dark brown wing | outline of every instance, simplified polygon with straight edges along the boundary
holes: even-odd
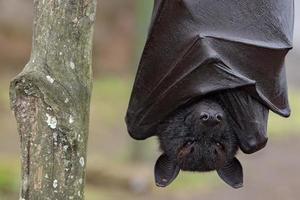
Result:
[[[184,104],[209,93],[226,89],[247,86],[252,87],[255,94],[268,107],[275,112],[284,116],[289,116],[290,112],[287,96],[287,90],[284,63],[285,56],[292,46],[293,18],[293,0],[235,0],[229,1],[207,0],[156,0],[151,27],[136,77],[127,113],[126,120],[129,133],[136,139],[144,139],[155,134],[155,126],[174,110]]]

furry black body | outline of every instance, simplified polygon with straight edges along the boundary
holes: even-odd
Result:
[[[221,106],[212,99],[205,99],[187,108],[183,108],[179,110],[165,121],[158,127],[160,146],[163,152],[169,156],[172,160],[178,164],[181,170],[196,171],[210,171],[223,167],[226,161],[233,159],[238,149],[237,139],[232,129],[225,113]]]
[[[216,170],[221,178],[227,183],[233,187],[238,188],[242,186],[243,180],[243,171],[240,163],[235,156],[239,148],[246,153],[252,153],[261,149],[266,145],[267,141],[266,131],[268,115],[268,108],[247,93],[238,89],[219,92],[211,95],[178,109],[159,124],[156,130],[160,145],[163,154],[158,160],[155,167],[156,183],[160,186],[166,186],[172,182],[176,177],[180,170],[187,171],[197,171],[202,172]]]

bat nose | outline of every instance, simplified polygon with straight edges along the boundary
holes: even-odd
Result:
[[[217,125],[217,124],[221,123],[223,119],[223,115],[220,113],[216,113],[212,114],[204,112],[202,114],[201,112],[200,118],[202,122],[203,123],[208,126],[212,127]]]

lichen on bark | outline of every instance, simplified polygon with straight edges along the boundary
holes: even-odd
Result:
[[[73,199],[84,200],[84,185],[89,118],[89,110],[92,82],[92,39],[96,8],[96,0],[34,0],[34,21],[32,54],[30,60],[21,73],[11,82],[10,91],[11,105],[16,117],[21,144],[22,177],[20,199],[30,200],[41,199],[57,199],[62,200]]]

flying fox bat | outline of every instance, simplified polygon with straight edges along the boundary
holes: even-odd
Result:
[[[290,110],[288,102],[286,78],[284,61],[288,52],[292,47],[294,15],[294,0],[288,0],[191,0],[155,0],[151,25],[147,41],[142,56],[137,73],[126,116],[126,121],[129,134],[135,139],[142,140],[152,136],[158,136],[164,153],[158,160],[155,168],[156,182],[158,186],[166,186],[174,179],[180,170],[203,171],[216,169],[223,180],[232,186],[237,188],[242,185],[242,167],[235,157],[236,144],[244,153],[252,153],[264,147],[267,141],[266,131],[268,114],[269,110],[285,117],[290,116]],[[222,126],[214,127],[208,126],[206,132],[201,124],[201,114],[203,110],[208,113],[215,112],[222,113],[223,118]],[[180,113],[190,113],[193,117],[186,117],[192,119],[190,125],[184,125],[180,118]],[[180,133],[184,135],[189,133],[201,135],[202,140],[175,137]],[[188,111],[193,108],[201,112],[197,114]],[[204,131],[209,136],[203,137]],[[217,137],[226,138],[219,141]],[[174,133],[167,131],[169,127]],[[193,131],[192,127],[200,127]],[[168,140],[164,146],[164,138]],[[185,134],[185,128],[189,128]]]
[[[243,186],[243,173],[242,166],[235,156],[239,147],[246,153],[252,153],[261,149],[266,145],[268,139],[266,133],[269,109],[243,91],[236,89],[224,91],[215,94],[211,94],[176,110],[158,125],[156,130],[159,140],[161,149],[163,153],[156,162],[155,169],[155,179],[158,186],[164,187],[170,184],[176,177],[180,170],[189,171],[209,171],[216,170],[221,178],[232,187],[239,188]]]

